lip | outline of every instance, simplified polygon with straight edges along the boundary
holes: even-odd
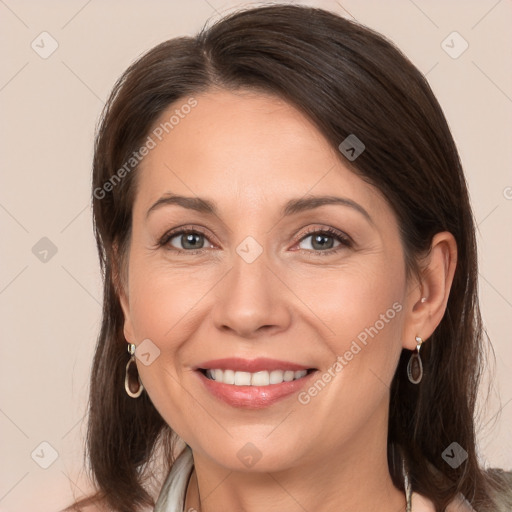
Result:
[[[199,368],[194,373],[196,374],[207,391],[212,395],[223,402],[233,407],[245,409],[262,409],[270,406],[279,401],[297,393],[303,388],[309,385],[312,379],[319,371],[317,370],[312,371],[300,379],[266,386],[239,386],[232,384],[221,383],[208,378]]]
[[[194,369],[220,369],[224,370],[229,369],[236,371],[243,371],[253,373],[266,370],[272,371],[273,370],[291,370],[295,371],[312,369],[312,367],[286,361],[267,358],[259,358],[251,360],[240,358],[222,358],[224,359],[209,360],[197,365]]]

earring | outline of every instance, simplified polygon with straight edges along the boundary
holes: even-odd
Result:
[[[135,351],[136,347],[133,343],[128,345],[128,352],[131,356],[126,366],[125,377],[125,388],[126,392],[130,397],[134,398],[138,398],[141,394],[144,389],[142,383],[138,374],[135,359]],[[137,376],[138,383],[138,387],[132,391],[133,383],[130,378],[130,373]],[[131,367],[132,363],[135,365],[135,372],[133,372]]]
[[[423,342],[422,338],[417,336],[415,339],[417,343],[416,350],[411,356],[408,363],[407,368],[407,373],[409,381],[414,384],[418,384],[422,380],[423,374],[423,367],[421,359],[419,354],[421,346]]]

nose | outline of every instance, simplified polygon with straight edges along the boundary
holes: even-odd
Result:
[[[270,267],[264,252],[251,262],[246,261],[236,253],[232,267],[221,283],[215,294],[217,299],[213,308],[213,317],[214,325],[220,330],[233,333],[239,337],[250,339],[255,339],[261,336],[268,336],[287,329],[291,321],[291,305],[289,301],[292,294],[279,277],[276,270]]]

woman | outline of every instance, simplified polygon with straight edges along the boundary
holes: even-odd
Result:
[[[176,38],[157,46],[132,65],[119,80],[106,107],[96,140],[93,177],[93,204],[96,236],[105,282],[103,319],[91,380],[88,452],[98,494],[74,506],[134,512],[149,506],[158,511],[281,510],[413,512],[450,510],[505,511],[512,506],[510,477],[498,470],[485,470],[478,465],[473,418],[483,346],[477,295],[477,260],[473,220],[461,163],[444,116],[424,77],[391,43],[372,31],[321,9],[280,5],[237,12],[194,37]]]

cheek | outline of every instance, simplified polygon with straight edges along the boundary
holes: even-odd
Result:
[[[153,262],[142,257],[135,255],[133,259],[130,275],[130,314],[133,326],[137,339],[149,338],[172,345],[173,332],[180,333],[179,338],[183,338],[183,331],[194,316],[194,310],[198,308],[201,300],[211,287],[211,271],[208,276],[203,270],[172,266],[161,261]]]
[[[331,269],[327,271],[323,269],[293,277],[288,273],[287,278],[296,294],[311,310],[311,316],[324,323],[328,329],[329,339],[338,340],[341,348],[347,340],[358,338],[364,343],[365,334],[369,337],[368,330],[375,335],[400,329],[401,316],[397,314],[403,309],[402,304],[406,287],[405,275],[400,266],[390,263],[380,256],[337,269]]]
[[[376,257],[367,259],[365,264],[334,271],[329,274],[319,274],[314,278],[302,279],[297,294],[301,297],[306,297],[314,315],[309,317],[315,322],[317,330],[321,324],[325,335],[324,339],[331,355],[331,361],[327,361],[327,368],[331,368],[338,359],[343,367],[336,374],[343,375],[333,387],[343,386],[356,391],[351,397],[356,400],[359,393],[362,399],[366,393],[371,392],[374,387],[383,388],[391,383],[402,347],[401,338],[406,280],[398,259]]]
[[[316,279],[303,279],[299,297],[308,297],[308,302],[314,312],[309,318],[314,320],[317,332],[321,328],[324,333],[324,352],[329,354],[317,380],[299,396],[299,411],[305,415],[312,431],[321,431],[326,439],[351,439],[363,426],[382,421],[387,409],[389,390],[401,350],[400,336],[403,320],[403,300],[405,289],[405,278],[400,269],[376,257],[365,260],[368,264],[336,271],[328,275],[318,275]]]

